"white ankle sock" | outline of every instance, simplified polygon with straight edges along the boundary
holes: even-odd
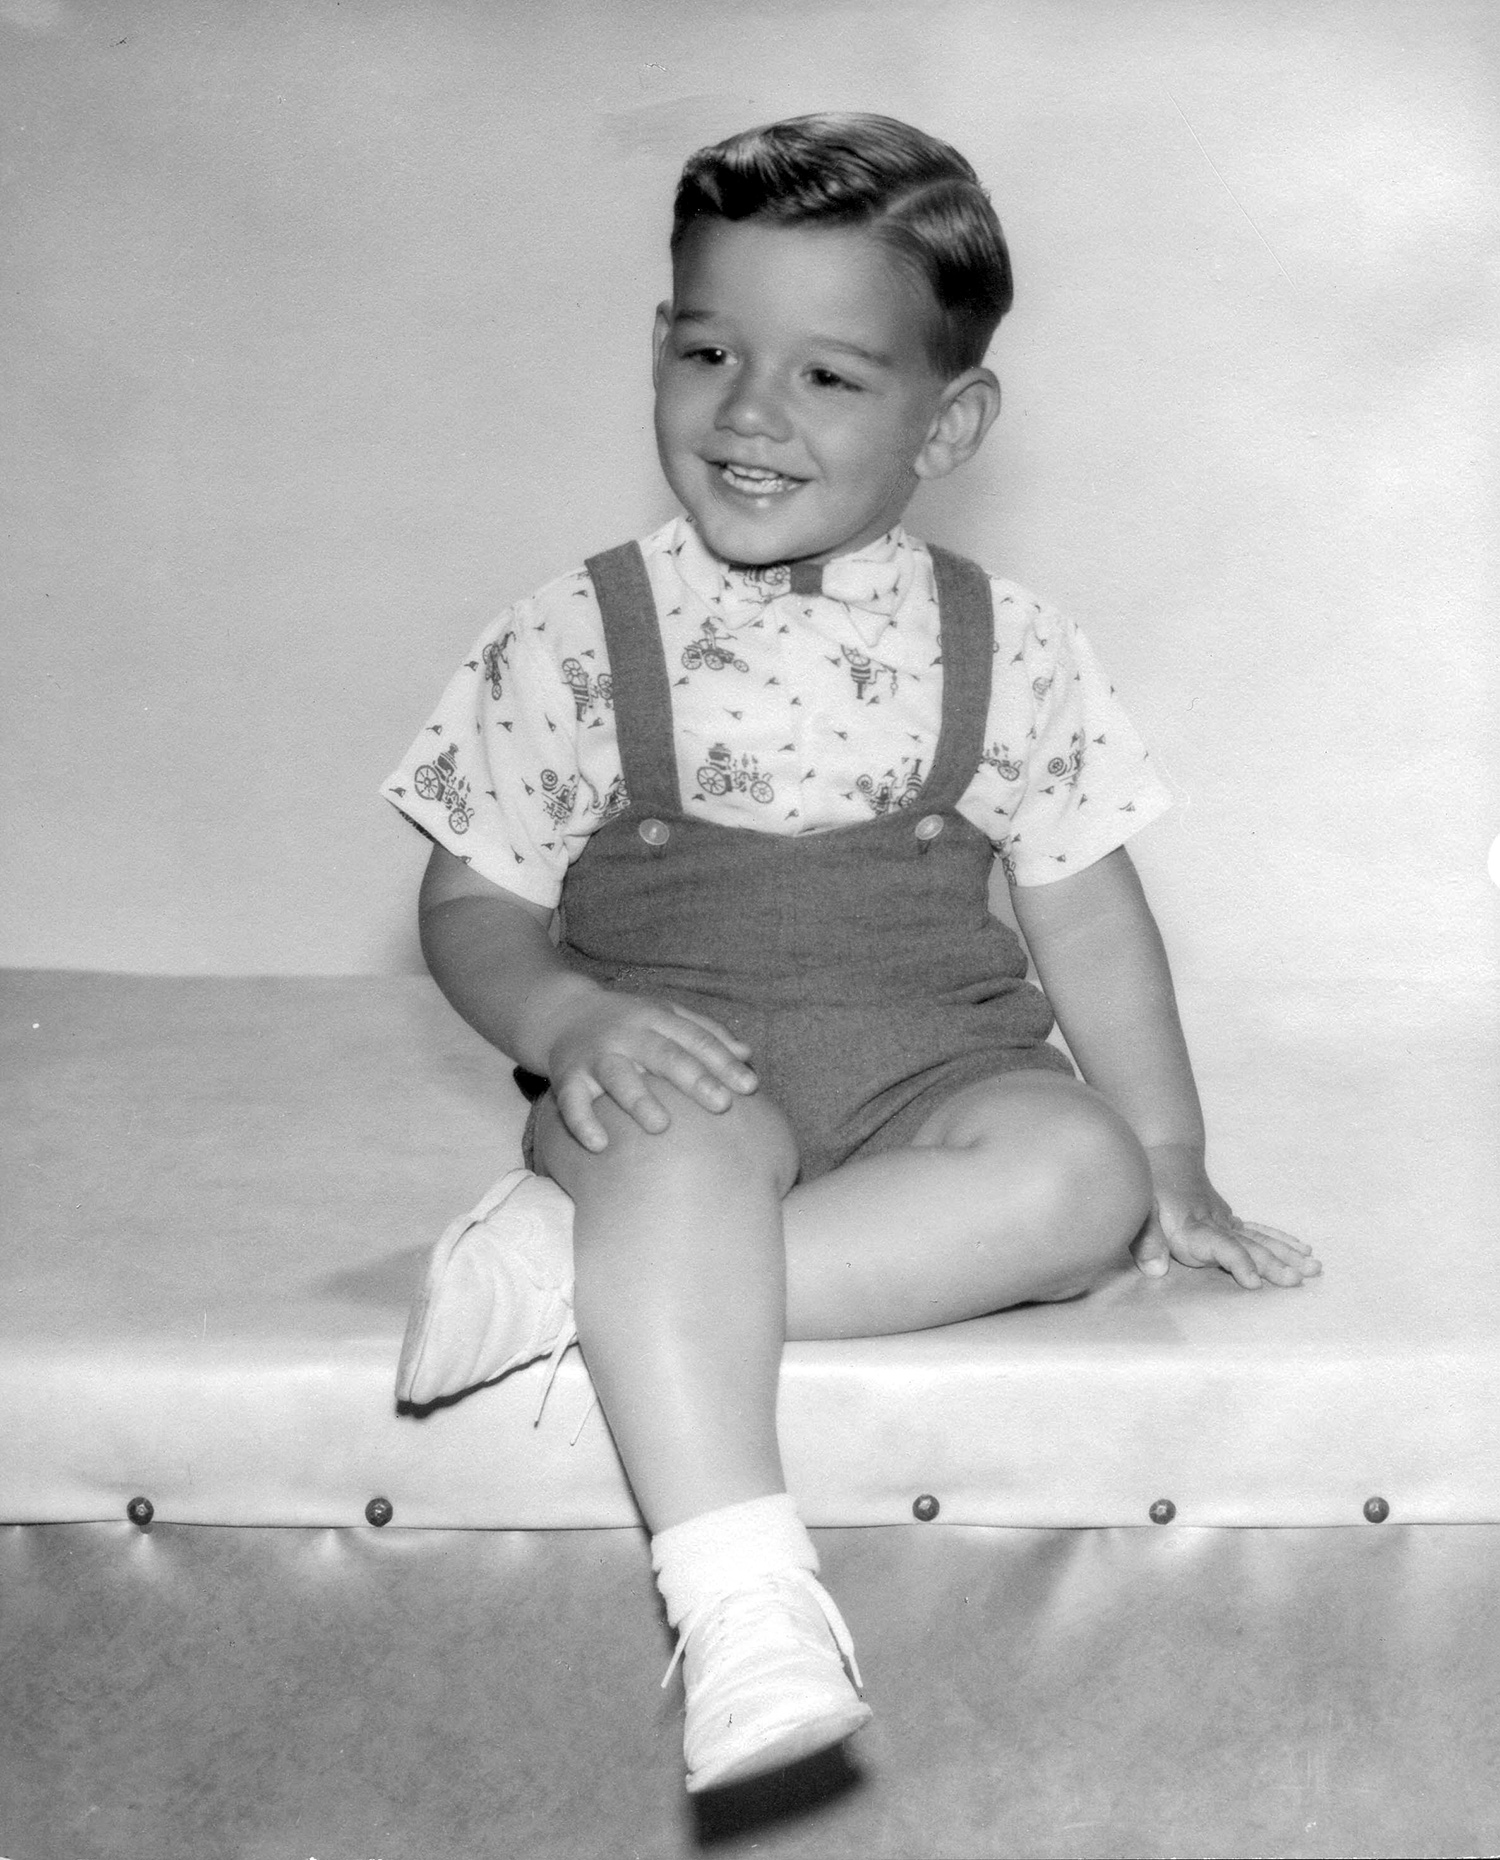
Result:
[[[652,1565],[671,1625],[676,1628],[686,1616],[718,1596],[779,1571],[795,1567],[816,1573],[819,1567],[817,1553],[789,1495],[782,1492],[700,1514],[651,1538]]]

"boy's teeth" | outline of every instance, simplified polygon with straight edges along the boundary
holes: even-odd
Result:
[[[724,476],[737,488],[761,492],[781,491],[792,486],[796,481],[764,468],[741,466],[725,463],[720,468]]]

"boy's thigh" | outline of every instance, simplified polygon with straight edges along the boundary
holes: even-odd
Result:
[[[993,1141],[1029,1141],[1043,1135],[1069,1137],[1097,1132],[1136,1141],[1128,1125],[1106,1098],[1069,1071],[1039,1068],[1005,1071],[959,1083],[926,1107],[924,1116],[906,1134],[901,1147],[971,1147]]]

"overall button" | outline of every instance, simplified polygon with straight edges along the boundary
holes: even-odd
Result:
[[[943,817],[934,813],[921,818],[916,824],[914,831],[917,839],[925,845],[936,839],[944,829]]]
[[[639,824],[637,830],[640,837],[647,845],[658,848],[664,846],[670,838],[670,829],[665,822],[657,818],[652,817],[642,820]]]

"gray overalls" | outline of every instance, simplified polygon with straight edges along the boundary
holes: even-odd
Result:
[[[933,547],[943,669],[940,738],[926,782],[912,803],[865,823],[792,837],[715,824],[684,815],[679,794],[668,672],[646,568],[633,542],[588,561],[603,619],[628,809],[598,828],[566,874],[561,899],[561,950],[573,966],[611,988],[656,994],[711,1016],[748,1044],[761,1089],[786,1114],[801,1148],[800,1180],[811,1180],[859,1153],[905,1145],[939,1103],[970,1082],[1018,1068],[1072,1069],[1064,1053],[1045,1043],[1054,1021],[1044,996],[1025,980],[1026,958],[1018,939],[987,907],[992,844],[955,810],[980,761],[991,684],[993,612],[988,579],[974,563]],[[794,564],[792,593],[816,593],[820,571]]]

